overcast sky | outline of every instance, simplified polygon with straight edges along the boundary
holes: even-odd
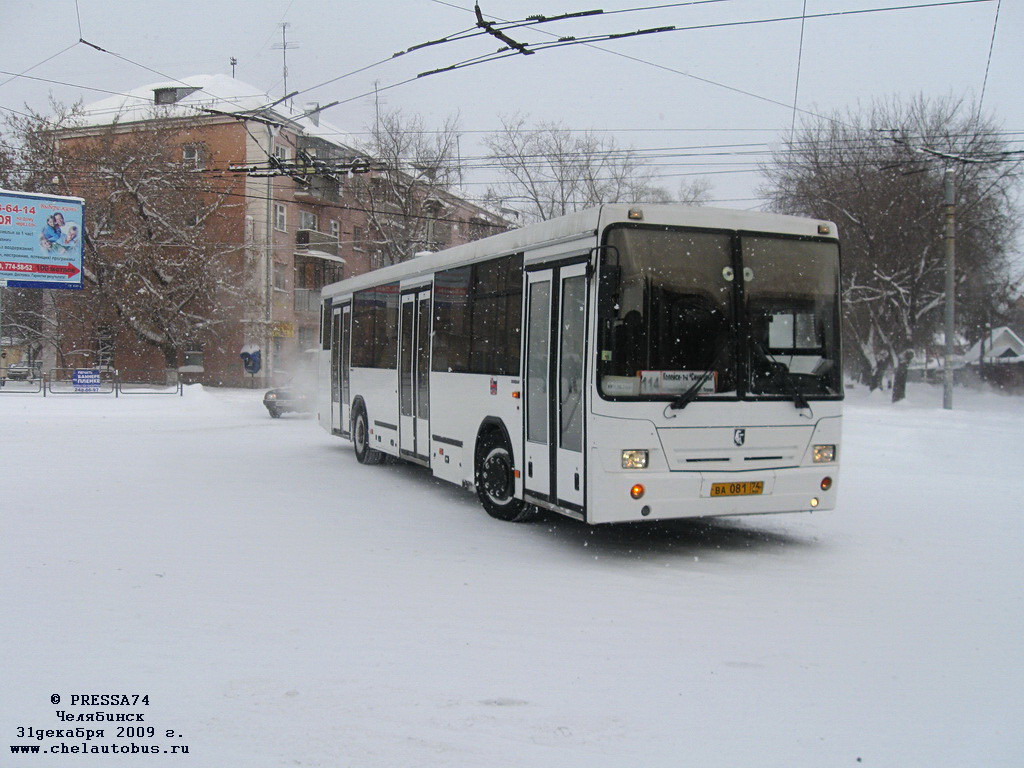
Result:
[[[614,131],[618,142],[643,148],[732,146],[696,152],[762,152],[789,131],[799,59],[798,107],[817,113],[857,106],[879,96],[923,94],[979,97],[983,88],[998,0],[967,4],[806,20],[800,52],[801,20],[687,30],[600,43],[603,50],[577,45],[503,59],[386,88],[423,72],[495,51],[501,43],[484,35],[416,51],[297,96],[296,103],[345,100],[381,88],[380,107],[418,113],[433,126],[457,112],[463,129],[462,155],[479,155],[478,133],[500,127],[500,116],[520,112],[534,120],[559,121],[569,128]],[[475,20],[469,0],[385,0],[359,3],[318,0],[78,0],[8,0],[0,1],[0,70],[18,74],[51,57],[25,74],[72,84],[62,85],[0,75],[0,107],[44,109],[50,93],[58,100],[91,102],[153,81],[207,73],[231,73],[230,57],[237,58],[237,77],[280,97],[283,93],[280,22],[288,22],[288,90],[304,89],[387,58],[398,51],[472,27]],[[483,13],[506,20],[602,8],[606,15],[564,21],[510,33],[527,43],[547,42],[559,36],[613,33],[670,25],[679,27],[800,16],[805,0],[720,0],[667,4],[653,0],[589,3],[584,0],[481,0]],[[1024,148],[1024,102],[1019,84],[1024,71],[1024,2],[1003,0],[984,92],[984,106],[1011,135],[1014,149]],[[713,199],[728,207],[756,207],[756,155],[721,154],[704,158],[663,156],[657,160],[661,184],[673,192],[685,174],[710,174]],[[329,109],[323,117],[350,133],[364,130],[374,119],[372,94]],[[917,4],[915,0],[806,0],[806,14]],[[473,175],[468,195],[482,194],[486,179]],[[663,6],[637,12],[608,13],[643,6]],[[80,36],[112,54],[77,43]]]

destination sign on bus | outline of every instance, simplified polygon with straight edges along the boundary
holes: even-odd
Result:
[[[640,372],[640,395],[672,395],[681,394],[687,391],[692,387],[698,386],[701,394],[716,392],[716,384],[717,372],[676,370],[646,370]]]
[[[82,275],[84,231],[84,201],[78,198],[18,192],[0,191],[0,286],[39,288],[81,289],[83,284]]]

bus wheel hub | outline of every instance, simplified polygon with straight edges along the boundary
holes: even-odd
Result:
[[[491,497],[497,499],[503,499],[509,497],[509,484],[511,473],[510,468],[504,456],[499,455],[489,457],[483,466],[483,480],[484,488]]]

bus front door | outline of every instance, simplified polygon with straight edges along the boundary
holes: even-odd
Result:
[[[402,294],[401,299],[399,373],[400,412],[399,417],[400,447],[402,455],[427,461],[429,454],[429,395],[431,294],[429,289]]]
[[[587,264],[583,262],[527,272],[525,451],[524,488],[528,494],[558,506],[582,513],[584,505],[584,462],[583,437]]]
[[[332,431],[344,434],[348,434],[349,389],[350,317],[351,303],[333,308],[331,326],[331,409]]]

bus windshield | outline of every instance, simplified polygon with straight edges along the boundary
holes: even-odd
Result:
[[[836,244],[765,236],[746,236],[741,238],[744,270],[744,302],[749,331],[749,343],[747,347],[750,393],[760,395],[832,395],[840,393],[837,296],[838,292],[838,248]]]
[[[599,299],[601,330],[598,369],[600,391],[604,397],[676,400],[715,397],[784,397],[840,395],[838,352],[838,248],[836,243],[757,235],[620,225],[608,229],[603,257]]]

